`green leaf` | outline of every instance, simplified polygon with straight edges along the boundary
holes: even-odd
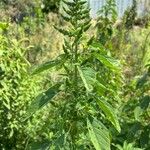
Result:
[[[102,64],[109,68],[113,70],[119,70],[118,62],[112,58],[107,56],[107,55],[100,54],[96,53],[93,53],[94,57],[98,59]]]
[[[10,110],[10,104],[5,102],[6,101],[3,101],[3,105],[9,110]]]
[[[106,91],[109,91],[109,89],[102,84],[97,80],[95,80],[94,84],[97,90],[97,93],[102,96]]]
[[[93,90],[93,86],[94,87],[96,88],[98,93],[101,95],[105,94],[103,93],[110,90],[106,88],[108,87],[106,87],[96,79],[96,74],[95,70],[94,70],[91,68],[85,67],[87,68],[82,68],[78,66],[78,68],[79,74],[82,80],[87,91],[90,92]]]
[[[31,71],[31,74],[34,75],[42,72],[56,66],[61,65],[66,61],[66,59],[65,54],[64,56],[63,54],[59,56],[56,60],[50,61],[49,61],[38,66]]]
[[[139,106],[137,106],[134,110],[134,116],[136,120],[140,121],[140,117],[143,113],[143,111],[141,107]]]
[[[73,35],[73,34],[70,30],[70,32],[64,29],[59,28],[55,26],[54,27],[54,28],[64,35],[69,36],[67,37],[72,37]]]
[[[50,103],[50,99],[51,101],[54,97],[55,96],[61,91],[59,89],[60,85],[61,84],[57,84],[51,87],[46,91],[38,95],[35,99],[30,105],[27,111],[26,115],[25,115],[23,120],[25,120],[32,116],[35,112],[39,110],[47,104],[48,104],[49,101]]]
[[[110,150],[110,138],[109,133],[106,127],[99,121],[95,119],[94,119],[92,123],[88,118],[87,120],[87,125],[89,133],[89,134],[91,141],[93,144],[96,150]]]
[[[54,142],[53,146],[54,144],[56,148],[56,149],[61,150],[63,150],[64,145],[65,145],[66,140],[64,139],[66,139],[65,135],[66,137],[65,133],[61,133],[63,134],[58,135],[56,140],[52,142]]]
[[[141,99],[140,104],[141,109],[146,110],[148,109],[150,102],[150,96],[148,95],[146,95]]]
[[[102,108],[102,110],[105,114],[108,120],[111,122],[118,132],[122,131],[121,130],[118,119],[115,113],[115,112],[108,102],[105,101],[100,99],[96,99],[97,103],[100,108],[101,110]]]
[[[117,145],[114,146],[118,149],[116,150],[143,150],[140,148],[136,148],[134,147],[134,143],[128,143],[125,141],[123,145],[123,147],[117,144]]]
[[[137,82],[136,88],[138,89],[143,87],[146,82],[148,81],[149,73],[150,72],[148,72],[144,74]]]
[[[128,134],[126,136],[127,140],[130,141],[135,138],[137,137],[137,134],[138,136],[143,127],[142,123],[137,121],[134,121],[132,125],[131,123],[131,126],[129,126]]]
[[[9,24],[8,23],[0,22],[0,29],[5,30],[9,27]]]
[[[75,2],[67,2],[69,1],[61,0],[68,6],[75,6]]]
[[[2,56],[4,52],[2,49],[0,52],[0,56]]]
[[[49,150],[50,148],[50,142],[48,141],[43,142],[41,143],[42,142],[32,143],[27,146],[27,148],[29,150]]]
[[[76,2],[80,5],[83,5],[87,3],[87,1],[78,1]]]
[[[90,92],[93,90],[92,86],[90,85],[87,79],[87,78],[82,70],[79,66],[77,66],[79,74],[82,80],[87,91]]]
[[[83,30],[84,30],[85,33],[91,26],[91,24],[86,24],[88,25],[84,26]]]

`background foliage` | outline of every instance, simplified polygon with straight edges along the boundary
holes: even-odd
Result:
[[[8,33],[9,27],[6,23],[1,23],[0,30],[1,28],[0,45],[0,104],[1,102],[0,109],[0,118],[1,122],[0,123],[0,149],[19,149],[24,148],[27,137],[25,130],[27,124],[25,123],[21,123],[21,117],[25,112],[26,107],[27,107],[30,100],[33,99],[37,91],[36,81],[30,78],[28,73],[28,69],[30,66],[29,62],[25,59],[25,54],[28,48],[23,46],[23,40],[18,41],[10,37],[12,36]],[[3,32],[8,32],[6,33]]]

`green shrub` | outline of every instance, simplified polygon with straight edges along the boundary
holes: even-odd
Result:
[[[90,22],[89,9],[87,8],[86,1],[78,0],[74,0],[71,2],[63,1],[67,7],[63,8],[67,15],[62,15],[63,19],[68,23],[68,27],[65,29],[55,27],[58,31],[64,35],[64,42],[63,49],[64,53],[60,55],[54,60],[44,63],[33,70],[33,75],[37,74],[45,70],[53,68],[59,70],[58,79],[54,82],[52,86],[38,96],[31,104],[25,117],[27,119],[31,117],[35,112],[50,102],[51,106],[50,116],[50,120],[46,127],[50,129],[51,133],[47,141],[42,140],[40,144],[39,142],[33,144],[29,144],[29,149],[47,148],[51,147],[53,149],[92,149],[94,148],[98,150],[103,149],[110,150],[111,140],[110,133],[107,127],[111,129],[119,132],[120,128],[116,113],[111,104],[113,100],[117,102],[118,97],[117,88],[119,86],[120,78],[118,62],[111,57],[108,50],[107,50],[100,44],[91,39],[86,40],[85,33],[91,26]],[[117,103],[112,103],[115,108]]]
[[[128,143],[130,143],[135,146],[145,150],[149,150],[150,146],[150,127],[149,123],[150,111],[150,97],[149,93],[150,85],[150,73],[149,64],[147,64],[147,67],[144,74],[137,78],[131,80],[131,82],[126,85],[125,89],[126,93],[123,96],[123,98],[127,99],[127,102],[123,102],[122,106],[121,120],[121,125],[122,129],[121,134],[119,134],[116,138],[115,144],[117,143],[121,145],[126,141]],[[126,91],[127,88],[128,91]]]
[[[135,22],[135,21],[137,14],[137,1],[135,0],[133,0],[133,2],[132,6],[127,9],[124,14],[123,19],[124,23],[124,27],[128,30],[132,29]]]
[[[28,49],[23,46],[24,41],[18,41],[12,36],[3,31],[5,30],[9,31],[7,24],[3,23],[1,23],[0,28],[1,35],[0,36],[0,121],[0,149],[8,150],[17,149],[24,149],[26,140],[28,136],[25,131],[27,124],[21,122],[21,118],[23,114],[24,114],[29,102],[33,99],[37,91],[36,80],[32,80],[28,74],[28,71],[27,71],[30,66],[28,62],[25,57],[26,49]]]
[[[106,4],[99,10],[99,16],[97,20],[96,26],[97,32],[97,39],[100,43],[104,45],[110,40],[112,36],[114,31],[113,26],[113,25],[115,22],[117,18],[116,4],[115,0],[106,0]]]

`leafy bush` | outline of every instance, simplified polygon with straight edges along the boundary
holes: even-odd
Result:
[[[135,0],[133,0],[133,3],[131,7],[126,10],[124,16],[123,15],[124,24],[125,28],[129,30],[130,29],[132,29],[135,22],[135,21],[137,14],[137,1]]]
[[[23,45],[23,41],[22,40],[18,41],[15,39],[11,37],[11,35],[6,33],[9,29],[8,25],[4,23],[0,23],[0,33],[1,31],[0,40],[0,121],[1,119],[0,126],[0,149],[23,149],[25,146],[26,141],[28,136],[25,131],[27,124],[21,122],[21,118],[23,114],[25,114],[26,107],[27,107],[29,102],[33,99],[37,91],[36,80],[33,80],[29,77],[27,69],[31,66],[25,58],[25,53],[26,51]]]
[[[143,75],[140,76],[138,80],[136,79],[130,83],[127,88],[128,88],[128,92],[126,94],[129,92],[128,97],[129,100],[123,105],[122,104],[121,122],[121,126],[123,130],[122,130],[121,134],[119,134],[114,143],[118,143],[121,145],[122,145],[124,141],[125,141],[143,149],[148,150],[150,147],[149,148],[150,142],[149,144],[150,138],[150,132],[149,127],[150,129],[149,123],[150,111],[149,107],[150,101],[149,91],[150,87],[150,79],[149,66],[147,70]],[[123,96],[126,97],[126,95]]]
[[[113,25],[115,22],[117,18],[116,4],[115,0],[106,0],[106,4],[99,10],[99,16],[97,20],[96,26],[97,30],[97,38],[100,43],[101,41],[101,44],[105,45],[111,38],[114,31],[113,30]]]

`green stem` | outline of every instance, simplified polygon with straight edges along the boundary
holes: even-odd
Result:
[[[78,90],[78,72],[77,68],[78,58],[78,41],[76,41],[76,36],[74,40],[75,40],[74,58],[74,66],[75,64],[74,71],[74,88],[75,86],[74,90],[75,88],[75,94],[76,92],[75,96],[77,96]],[[75,23],[75,27],[74,25],[76,31],[78,28],[78,18],[74,19],[76,20]],[[77,16],[77,11],[76,14]]]
[[[76,43],[75,46],[75,51],[74,55],[75,53],[75,57],[74,60],[75,58],[74,64],[75,62],[74,66],[75,64],[74,73],[74,80],[75,92],[78,93],[78,72],[77,68],[78,58],[78,43]]]

